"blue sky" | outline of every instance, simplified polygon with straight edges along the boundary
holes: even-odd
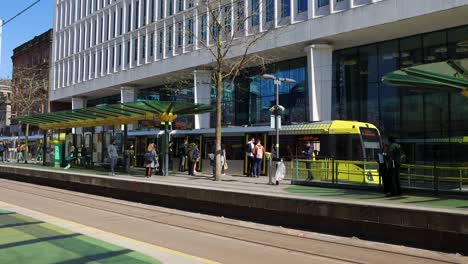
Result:
[[[41,1],[24,13],[3,27],[0,72],[0,78],[11,78],[12,72],[12,65],[11,58],[14,48],[18,46],[53,27],[53,17],[54,9],[53,0],[41,0]],[[0,0],[0,18],[5,21],[12,17],[25,8],[37,0]]]

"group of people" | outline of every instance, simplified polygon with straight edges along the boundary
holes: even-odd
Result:
[[[255,140],[255,138],[251,137],[246,146],[246,152],[248,160],[247,169],[247,177],[258,177],[261,175],[262,167],[262,161],[264,156],[266,152],[265,149],[261,143],[260,139]]]
[[[384,189],[384,193],[388,196],[401,196],[400,173],[400,166],[405,157],[400,145],[396,143],[396,139],[394,137],[390,137],[389,140],[390,145],[388,144],[384,144],[383,149],[378,153],[379,173],[382,179]]]
[[[33,146],[29,146],[31,147],[27,148],[25,143],[23,142],[17,144],[16,148],[13,148],[11,144],[9,143],[0,142],[0,161],[3,162],[8,162],[11,160],[15,160],[18,162],[24,162],[31,157],[32,158],[36,159],[40,159],[40,156],[42,156],[42,152],[40,148],[36,148]]]

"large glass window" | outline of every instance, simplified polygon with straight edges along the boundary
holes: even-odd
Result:
[[[419,87],[410,87],[398,88],[385,85],[381,80],[386,74],[399,69],[444,61],[448,59],[468,59],[468,26],[418,35],[350,49],[335,51],[333,55],[333,118],[352,119],[370,122],[378,126],[384,137],[395,136],[400,139],[409,161],[422,164],[428,163],[432,164],[434,160],[443,164],[466,162],[466,157],[460,157],[468,151],[468,145],[457,143],[464,136],[468,135],[468,99],[459,93],[452,93],[440,91],[433,91]]]
[[[251,10],[250,9],[251,20],[251,25],[254,26],[258,25],[259,23],[259,0],[251,0],[251,6],[250,4]]]
[[[305,12],[307,11],[307,2],[309,1],[305,0],[298,0],[297,6],[298,10],[298,13]]]
[[[467,58],[468,56],[468,26],[463,27],[454,29],[448,31],[448,44],[449,54],[450,58],[455,59]]]
[[[274,11],[275,13],[274,6],[274,0],[266,0],[266,22],[268,22],[273,21],[274,17]]]
[[[317,4],[318,8],[326,6],[330,4],[330,2],[329,2],[330,0],[318,0]]]
[[[439,61],[447,60],[447,32],[443,31],[441,32],[437,32],[424,35],[423,36],[424,58],[425,63],[431,63]]]
[[[187,43],[190,44],[188,45],[193,44],[194,37],[193,32],[193,21],[194,20],[190,19],[188,20],[187,21],[187,32],[188,30],[187,35],[188,33],[187,39]]]
[[[282,7],[281,11],[282,9],[281,16],[284,17],[289,17],[290,15],[290,1],[292,0],[281,0]]]

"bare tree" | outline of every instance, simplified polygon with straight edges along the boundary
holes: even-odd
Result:
[[[16,67],[14,71],[12,86],[12,94],[11,98],[12,116],[18,117],[19,116],[27,116],[33,114],[44,113],[48,112],[48,95],[49,79],[48,75],[49,69],[45,67],[26,68]],[[28,153],[28,146],[29,124],[26,124],[25,138],[26,153]],[[25,162],[27,162],[27,154],[25,157]]]
[[[274,22],[262,23],[261,18],[260,9],[261,0],[255,1],[248,1],[249,6],[246,6],[244,0],[236,0],[232,1],[220,0],[200,0],[198,7],[199,27],[196,31],[191,27],[185,29],[186,35],[191,43],[197,43],[199,48],[205,49],[211,58],[213,62],[205,67],[211,72],[211,77],[215,87],[215,102],[216,112],[215,143],[216,147],[215,158],[215,180],[221,180],[222,170],[221,163],[222,121],[222,108],[224,91],[232,85],[240,75],[242,70],[249,66],[256,66],[264,69],[267,62],[272,61],[267,58],[254,53],[252,51],[256,44],[274,29]]]

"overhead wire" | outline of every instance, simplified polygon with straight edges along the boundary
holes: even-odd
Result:
[[[36,1],[28,6],[11,18],[5,21],[1,26],[2,27],[4,26],[15,19],[16,18],[28,10],[41,1],[42,0],[36,0]]]

